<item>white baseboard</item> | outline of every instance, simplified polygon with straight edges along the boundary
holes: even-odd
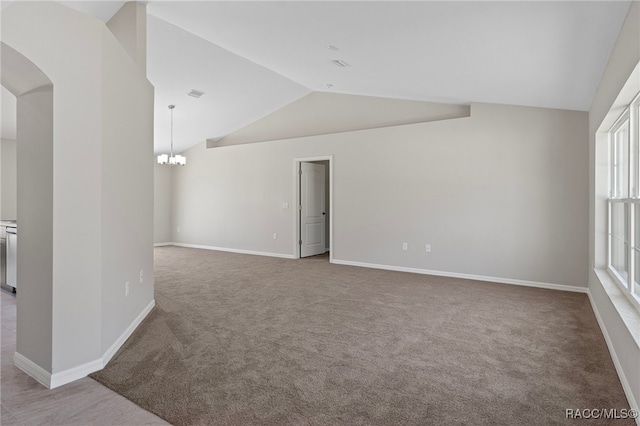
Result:
[[[100,369],[104,368],[114,355],[148,315],[155,305],[155,300],[151,300],[151,301],[140,313],[121,335],[111,346],[103,355],[101,359],[102,363]]]
[[[587,292],[587,293],[594,313],[606,343],[617,373],[631,409],[638,411],[640,406],[634,397],[633,392],[618,358],[615,348],[601,316],[590,291]],[[640,426],[640,417],[635,418],[636,423]]]
[[[85,377],[92,373],[103,369],[106,365],[125,342],[143,321],[156,304],[153,299],[141,312],[120,336],[103,355],[102,357],[78,366],[55,373],[51,374],[24,356],[16,352],[14,355],[14,364],[21,370],[49,389],[53,389]]]
[[[29,359],[17,352],[14,352],[14,365],[18,368],[37,381],[46,387],[50,389],[51,379],[51,374],[38,365],[33,362]]]
[[[166,243],[165,245],[172,245],[180,247],[201,249],[219,251],[229,252],[243,254],[255,255],[281,258],[292,259],[296,258],[293,255],[287,254],[276,253],[257,251],[238,249],[211,246],[191,244],[179,243]]]
[[[154,247],[158,247],[169,246],[173,245],[173,243],[169,242],[166,242],[162,243],[154,243]]]
[[[405,267],[357,262],[333,259],[332,263],[344,265],[386,270],[421,274],[457,278],[479,281],[484,281],[541,288],[582,293],[588,293],[588,288],[582,287],[548,283],[523,280],[504,278],[457,273],[439,271]]]
[[[92,373],[101,370],[104,366],[101,358],[57,373],[53,373],[48,388],[53,389],[80,379],[85,377]]]

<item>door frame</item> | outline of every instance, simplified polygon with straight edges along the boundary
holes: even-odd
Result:
[[[304,162],[329,161],[329,167],[327,171],[329,175],[329,186],[325,189],[329,191],[329,223],[324,225],[329,227],[329,262],[333,263],[334,246],[333,235],[333,223],[334,219],[333,198],[333,155],[326,155],[322,156],[294,158],[293,163],[294,189],[293,199],[295,203],[293,210],[294,241],[293,242],[294,249],[293,251],[295,260],[300,258],[301,250],[299,242],[301,237],[300,230],[300,216],[299,211],[301,199],[300,198],[300,183],[299,174],[300,164]]]

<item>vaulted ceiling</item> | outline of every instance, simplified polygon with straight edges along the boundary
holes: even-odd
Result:
[[[168,152],[169,136],[169,104],[175,104],[174,140],[178,152],[205,140],[221,138],[277,110],[314,91],[460,104],[484,102],[579,110],[588,110],[630,4],[626,1],[439,2],[435,1],[296,1],[290,2],[156,1],[148,1],[148,78],[156,88],[155,123],[155,152]],[[64,3],[106,22],[124,2],[68,1]],[[206,93],[199,100],[186,95],[192,88]],[[336,65],[334,60],[341,60],[347,67]]]

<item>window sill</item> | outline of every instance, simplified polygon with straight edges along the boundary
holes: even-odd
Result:
[[[595,269],[594,271],[602,286],[629,332],[638,347],[640,348],[640,312],[633,305],[606,270],[602,269]]]

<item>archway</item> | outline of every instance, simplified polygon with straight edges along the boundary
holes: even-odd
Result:
[[[17,96],[18,198],[18,331],[15,365],[50,388],[74,381],[102,368],[153,307],[153,249],[153,88],[143,71],[107,26],[89,16],[78,13],[57,2],[14,2],[2,10],[2,84]],[[144,26],[138,24],[138,7],[123,10],[130,25],[120,29],[125,39],[131,27],[141,34]]]
[[[17,217],[19,229],[18,236],[18,256],[17,275],[20,281],[17,314],[16,365],[20,366],[20,360],[36,365],[45,372],[50,372],[52,367],[52,341],[53,217],[53,85],[50,79],[29,59],[5,43],[1,43],[1,84],[15,96],[17,101]]]

